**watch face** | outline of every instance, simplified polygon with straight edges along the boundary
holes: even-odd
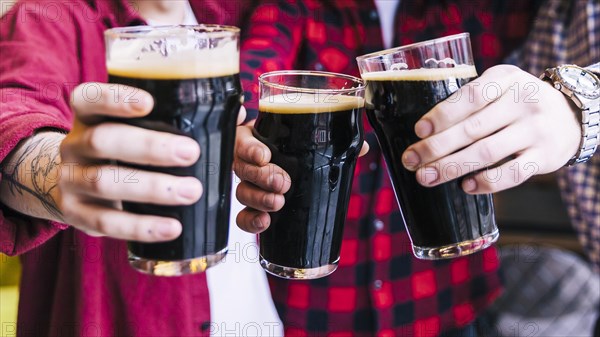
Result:
[[[587,70],[574,66],[566,66],[559,68],[559,75],[564,85],[574,92],[587,98],[594,99],[600,97],[600,80],[594,74]]]

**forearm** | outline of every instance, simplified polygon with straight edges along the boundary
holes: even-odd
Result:
[[[58,188],[58,180],[60,176],[60,157],[59,146],[65,135],[57,132],[45,131],[36,134],[21,142],[0,165],[1,176],[0,183],[0,202],[14,210],[29,216],[60,222],[64,222],[61,212],[58,206],[60,199],[60,192]]]

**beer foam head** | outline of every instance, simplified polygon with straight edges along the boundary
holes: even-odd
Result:
[[[116,76],[150,79],[184,79],[218,77],[230,75],[239,73],[239,47],[236,39],[222,40],[217,44],[212,42],[210,33],[195,31],[191,29],[180,27],[173,28],[156,34],[151,32],[138,39],[125,39],[112,41],[110,48],[107,48],[107,69],[109,74]]]
[[[364,73],[360,76],[366,81],[435,81],[444,80],[450,78],[472,78],[477,76],[477,72],[475,67],[471,65],[460,65],[452,68],[425,68],[406,70],[393,70]]]
[[[273,95],[259,100],[259,110],[262,112],[285,114],[303,114],[326,113],[351,110],[352,109],[362,108],[364,105],[364,100],[362,97],[341,95],[319,94],[307,93],[292,93],[288,94]]]

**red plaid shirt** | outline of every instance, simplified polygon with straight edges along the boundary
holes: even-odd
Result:
[[[424,261],[413,257],[410,244],[384,164],[382,155],[372,130],[365,121],[366,138],[372,150],[358,162],[346,223],[339,267],[330,277],[311,281],[288,281],[270,277],[272,295],[288,336],[436,336],[441,332],[467,325],[500,293],[501,285],[497,273],[499,264],[495,247],[477,254],[452,260]],[[383,49],[382,35],[377,11],[373,1],[346,0],[330,1],[264,1],[254,13],[246,29],[242,45],[242,77],[249,95],[245,104],[250,112],[256,112],[257,76],[263,72],[281,69],[314,69],[358,75],[355,56]],[[498,63],[522,42],[528,32],[534,11],[534,1],[472,1],[462,0],[434,1],[402,0],[396,13],[394,46],[466,31],[470,32],[477,66],[480,72]]]

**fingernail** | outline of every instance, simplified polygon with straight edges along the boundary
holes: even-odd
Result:
[[[260,216],[259,218],[258,216],[254,218],[252,222],[253,227],[258,230],[263,230],[265,227],[261,220],[260,221]]]
[[[186,178],[181,181],[178,186],[177,191],[178,195],[186,199],[193,200],[197,199],[201,195],[202,191],[202,187],[199,181],[194,178]]]
[[[190,140],[181,140],[176,143],[175,150],[175,154],[181,159],[186,160],[186,161],[195,159],[197,155],[198,147],[196,144],[192,143],[194,141]]]
[[[467,178],[463,180],[463,190],[468,193],[470,192],[474,192],[476,190],[477,186],[477,182],[472,178]]]
[[[283,188],[284,180],[283,174],[279,173],[275,173],[271,175],[270,176],[270,182],[269,187],[270,185],[273,190],[274,191],[279,191]]]
[[[266,165],[268,162],[267,153],[263,147],[259,146],[253,146],[249,151],[249,158],[257,164],[263,166],[261,165]]]
[[[179,231],[178,224],[168,221],[162,221],[157,224],[157,231],[160,236],[165,237],[172,237]]]
[[[275,196],[274,194],[270,194],[266,196],[263,201],[264,202],[264,206],[270,209],[272,209],[274,206],[274,202]]]
[[[433,167],[425,167],[425,168],[420,171],[420,172],[422,179],[421,179],[425,185],[429,185],[433,183],[438,180],[439,175],[437,170]]]
[[[402,161],[406,169],[413,170],[420,164],[420,158],[417,152],[416,152],[412,150],[407,150],[404,154]]]
[[[137,96],[133,102],[132,101],[131,105],[134,110],[141,111],[145,111],[150,110],[151,105],[153,101],[153,97],[149,95],[144,93]]]
[[[415,125],[415,131],[416,135],[420,138],[425,138],[431,135],[433,131],[433,126],[431,122],[425,119],[420,119]]]

